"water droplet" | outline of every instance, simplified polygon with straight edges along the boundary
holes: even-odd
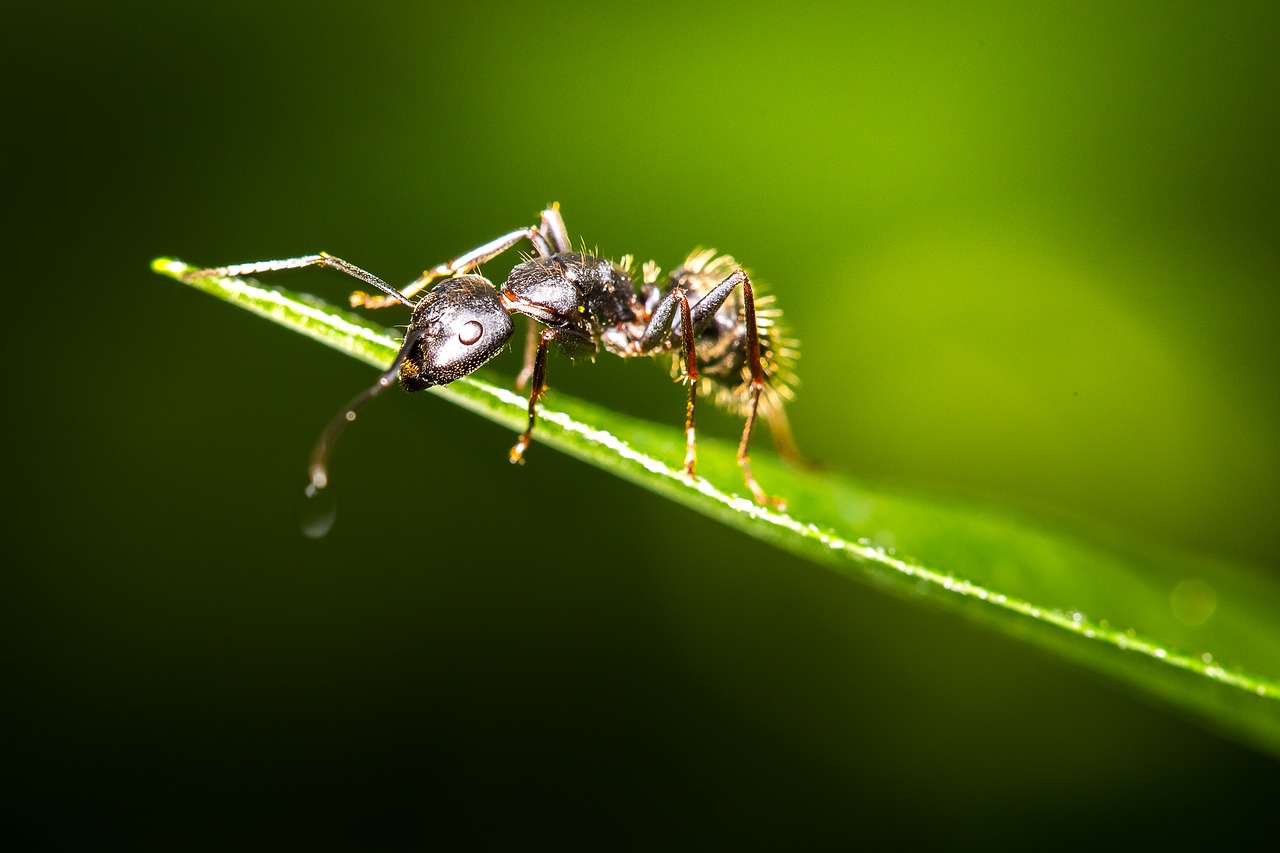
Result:
[[[1167,653],[1165,649],[1161,648],[1156,648],[1153,653],[1156,657],[1162,659],[1166,657]]]
[[[315,484],[309,484],[304,491],[305,498],[300,513],[300,529],[307,538],[318,539],[325,537],[332,530],[336,517],[336,501],[331,490],[316,488]]]
[[[877,544],[882,554],[887,550],[890,551],[896,547],[896,537],[894,532],[883,530],[876,533],[873,539]]]
[[[1216,609],[1216,595],[1214,589],[1207,583],[1197,578],[1189,578],[1181,581],[1174,586],[1170,598],[1170,604],[1176,618],[1185,625],[1195,627],[1204,624]]]
[[[1207,664],[1212,662],[1213,658],[1211,653],[1207,652],[1201,655],[1201,660]]]

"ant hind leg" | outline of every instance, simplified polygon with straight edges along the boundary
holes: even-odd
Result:
[[[749,277],[743,269],[737,268],[718,285],[710,291],[693,307],[691,318],[682,313],[683,329],[692,329],[695,335],[708,326],[735,287],[742,286],[744,320],[747,336],[747,362],[750,373],[750,396],[745,424],[736,459],[743,473],[745,483],[757,504],[782,508],[782,501],[771,497],[760,487],[751,470],[749,456],[750,442],[760,406],[760,400],[767,383],[761,363],[759,336],[753,289]]]
[[[745,424],[736,459],[743,473],[745,483],[757,504],[764,506],[772,506],[780,510],[785,509],[785,503],[781,500],[770,496],[760,487],[751,470],[749,458],[750,441],[759,409],[760,400],[766,384],[761,364],[759,338],[753,290],[749,278],[743,270],[737,268],[726,281],[740,277],[743,290],[743,302],[748,348],[748,365],[750,373],[750,401]]]

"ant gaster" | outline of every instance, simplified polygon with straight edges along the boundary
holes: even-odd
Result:
[[[625,358],[645,355],[669,357],[673,375],[687,383],[685,476],[693,478],[696,460],[695,410],[698,391],[711,395],[717,404],[746,418],[737,456],[746,484],[758,504],[777,503],[756,482],[749,463],[750,441],[758,413],[768,421],[778,448],[786,456],[797,459],[782,401],[791,397],[797,344],[783,335],[768,296],[758,298],[748,274],[729,256],[696,249],[672,275],[665,293],[658,285],[659,269],[651,262],[644,265],[637,285],[629,255],[618,264],[587,252],[573,252],[557,203],[542,211],[539,225],[515,230],[427,271],[400,292],[369,272],[326,253],[207,269],[189,273],[187,277],[236,276],[313,266],[332,267],[383,292],[380,297],[357,291],[351,297],[351,305],[378,308],[401,303],[413,310],[397,359],[372,387],[354,399],[327,425],[317,442],[310,461],[311,493],[328,485],[327,462],[338,435],[359,409],[397,379],[411,393],[467,376],[496,355],[513,336],[512,313],[530,318],[524,366],[517,384],[530,383],[527,427],[509,453],[510,462],[521,463],[537,422],[536,404],[544,392],[548,343],[553,343],[570,358],[595,355],[599,348]],[[472,270],[526,240],[533,246],[533,256],[517,265],[500,289]],[[439,278],[443,280],[415,302],[410,298]]]

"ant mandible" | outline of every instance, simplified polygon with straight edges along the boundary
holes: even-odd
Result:
[[[692,480],[696,461],[695,409],[699,389],[726,410],[746,416],[737,456],[747,486],[758,504],[782,504],[765,493],[753,476],[749,460],[750,441],[758,413],[768,422],[776,444],[785,457],[798,458],[782,403],[791,398],[798,344],[783,335],[770,295],[758,298],[748,274],[730,256],[697,249],[674,271],[665,293],[658,285],[660,270],[652,261],[643,265],[638,287],[630,255],[616,263],[585,251],[574,253],[557,203],[541,211],[539,225],[515,230],[426,271],[401,291],[353,264],[325,253],[192,271],[185,277],[240,276],[313,266],[332,267],[381,291],[380,297],[357,291],[349,298],[353,307],[381,308],[399,303],[411,308],[411,320],[395,361],[373,386],[351,401],[325,428],[314,447],[309,466],[311,493],[328,485],[328,459],[340,432],[362,407],[397,379],[409,393],[446,384],[473,372],[499,352],[513,336],[512,313],[529,317],[524,367],[516,384],[530,382],[527,427],[509,453],[510,462],[521,463],[537,422],[536,404],[544,393],[548,344],[554,342],[568,357],[593,356],[601,348],[620,357],[667,356],[673,375],[689,384],[685,423],[686,445],[683,473]],[[526,240],[535,254],[514,267],[501,289],[473,270]],[[445,279],[415,302],[410,298],[438,279]]]

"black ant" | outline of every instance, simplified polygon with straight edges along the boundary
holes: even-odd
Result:
[[[668,356],[674,376],[688,382],[684,475],[693,478],[696,459],[695,410],[699,388],[719,405],[746,418],[737,456],[747,486],[758,504],[776,503],[757,485],[749,464],[749,444],[758,413],[768,421],[779,451],[797,459],[782,401],[790,398],[797,344],[781,334],[775,309],[758,310],[751,280],[731,256],[696,249],[672,275],[665,293],[657,285],[660,269],[651,262],[643,265],[639,286],[635,283],[631,255],[616,263],[587,252],[573,252],[557,203],[541,212],[539,225],[515,230],[425,272],[400,292],[373,274],[326,253],[187,272],[186,277],[239,276],[313,266],[332,267],[382,291],[381,297],[355,291],[351,305],[378,308],[400,303],[413,310],[408,328],[395,362],[373,386],[353,400],[324,428],[310,459],[311,493],[328,485],[327,462],[337,437],[359,409],[397,379],[409,393],[446,384],[473,372],[499,352],[513,336],[512,313],[530,318],[524,368],[516,384],[531,381],[527,427],[509,453],[510,462],[521,464],[537,420],[536,404],[544,392],[547,348],[552,341],[569,357],[594,356],[600,347],[620,357]],[[535,255],[515,266],[501,289],[471,271],[525,240],[531,244]],[[441,282],[415,302],[409,298],[440,278]]]

